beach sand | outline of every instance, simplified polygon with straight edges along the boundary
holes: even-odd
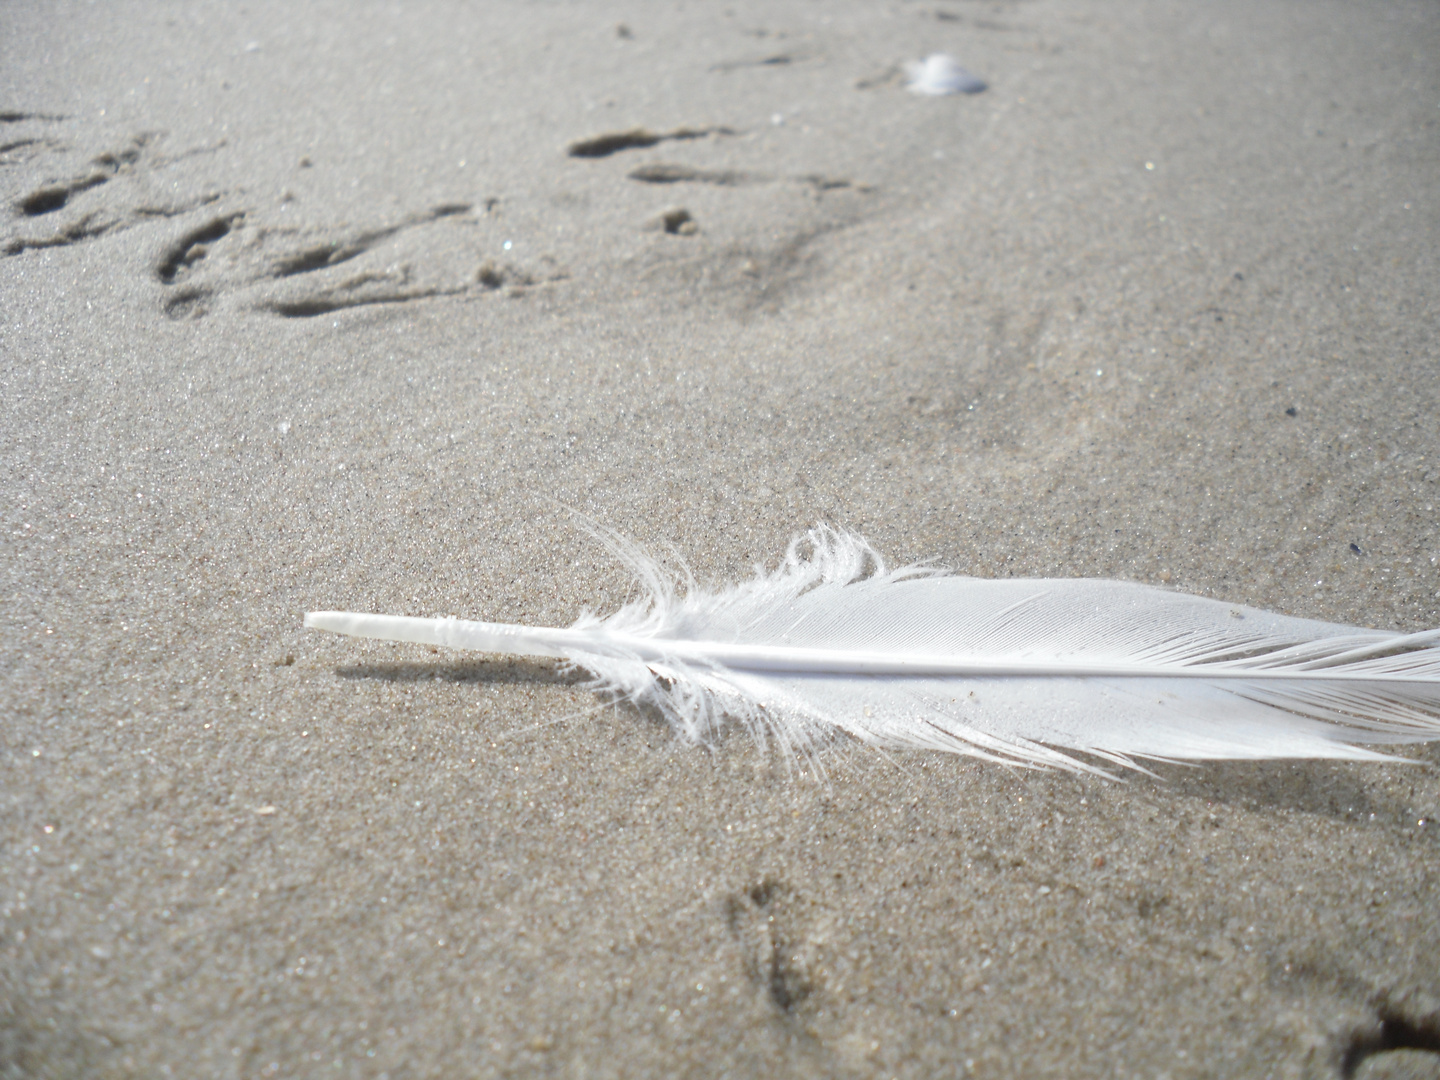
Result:
[[[0,551],[0,1077],[1440,1077],[1440,750],[1418,747],[1396,765],[1222,764],[1107,780],[834,743],[813,768],[733,737],[696,749],[637,711],[605,708],[559,668],[305,633],[302,613],[332,608],[557,624],[623,603],[634,586],[565,509],[575,509],[720,583],[776,562],[791,535],[820,520],[862,531],[893,563],[927,559],[976,575],[1126,578],[1311,618],[1404,630],[1440,626],[1440,16],[1429,2],[997,2],[288,5],[23,3],[0,7]],[[988,82],[985,93],[926,99],[903,90],[901,64],[943,50]]]

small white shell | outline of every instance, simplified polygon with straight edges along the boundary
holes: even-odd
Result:
[[[988,87],[985,82],[965,69],[952,57],[946,54],[932,54],[924,60],[907,62],[905,68],[908,79],[906,86],[911,92],[933,96],[947,95],[961,93],[972,94],[984,91]]]

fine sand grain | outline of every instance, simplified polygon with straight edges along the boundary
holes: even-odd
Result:
[[[0,13],[0,1077],[1440,1077],[1440,750],[1420,748],[1392,767],[1281,763],[1164,769],[1120,784],[835,743],[818,777],[737,737],[691,749],[636,711],[605,709],[559,668],[304,633],[303,611],[334,608],[559,624],[623,602],[632,584],[561,508],[573,507],[720,582],[747,574],[817,519],[860,530],[895,562],[928,558],[976,575],[1128,578],[1313,618],[1406,630],[1440,626],[1440,12],[1427,0],[725,3],[8,3]],[[989,89],[945,98],[906,93],[904,63],[949,52]]]

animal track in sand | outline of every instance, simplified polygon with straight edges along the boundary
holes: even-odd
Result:
[[[27,250],[64,246],[98,237],[114,230],[118,223],[112,219],[108,220],[98,213],[90,213],[67,223],[49,236],[41,238],[12,238],[6,242],[4,250],[6,255],[17,255]]]
[[[441,282],[420,280],[412,262],[403,260],[381,268],[362,269],[336,282],[327,278],[304,283],[298,293],[293,289],[262,299],[255,307],[286,318],[309,318],[358,307],[400,303],[465,293],[478,283],[478,275]],[[307,245],[272,259],[264,273],[275,282],[321,274],[366,254],[383,242],[396,239],[404,233],[469,213],[473,207],[467,203],[444,204],[408,216],[397,223]]]
[[[208,254],[211,245],[228,235],[234,225],[243,219],[243,214],[235,213],[228,216],[217,218],[183,235],[165,254],[156,271],[160,280],[167,284],[173,284],[191,268]]]
[[[156,306],[166,317],[177,320],[198,319],[238,300],[240,306],[288,318],[304,318],[348,308],[472,292],[482,294],[500,289],[512,296],[567,276],[553,265],[529,272],[516,266],[483,273],[469,202],[449,202],[368,228],[288,225],[275,227],[261,205],[243,205],[204,184],[206,169],[169,170],[176,161],[226,152],[229,142],[178,148],[174,154],[161,154],[163,135],[143,132],[117,141],[100,154],[80,157],[59,141],[49,114],[1,113],[0,166],[20,176],[0,236],[0,251],[13,257],[37,249],[62,247],[179,217],[175,228],[141,241],[152,250],[150,274],[162,289]],[[293,210],[293,196],[285,193],[277,204]]]
[[[177,321],[201,317],[208,313],[208,302],[212,294],[207,289],[185,288],[180,290],[166,300],[162,306],[162,310],[167,317]]]
[[[32,217],[48,214],[64,207],[73,195],[106,183],[123,168],[134,164],[140,157],[141,149],[149,137],[145,135],[132,136],[131,145],[119,151],[103,153],[92,160],[90,170],[83,175],[37,188],[19,201],[18,208],[22,214]]]
[[[322,270],[348,261],[368,251],[376,244],[395,235],[405,229],[430,223],[441,218],[467,213],[473,208],[468,204],[445,204],[423,213],[410,216],[398,224],[358,234],[350,239],[325,242],[282,257],[274,265],[271,276],[280,278]]]
[[[351,308],[374,305],[402,303],[408,301],[458,295],[466,291],[465,287],[404,289],[400,288],[374,290],[364,293],[356,292],[346,295],[347,291],[371,283],[371,277],[363,276],[357,280],[330,291],[326,295],[291,301],[275,301],[262,305],[263,309],[287,318],[310,318]]]
[[[842,209],[843,221],[827,220],[798,223],[764,243],[727,240],[721,235],[712,236],[712,242],[681,252],[679,248],[656,247],[640,257],[642,278],[662,274],[691,298],[732,298],[742,316],[773,312],[800,291],[817,266],[812,247],[817,237],[853,221],[859,206]],[[703,184],[726,190],[773,184],[800,184],[816,202],[834,191],[869,193],[874,188],[847,178],[814,173],[787,176],[733,169],[654,161],[631,168],[626,178],[647,185]],[[665,136],[639,128],[597,136],[571,145],[570,156],[597,158],[632,149],[653,147],[668,137],[693,138],[715,129],[682,128]],[[689,208],[670,206],[647,218],[642,228],[671,237],[699,237],[703,228]]]
[[[825,193],[845,189],[867,193],[874,189],[869,185],[856,183],[847,178],[821,175],[777,176],[731,168],[710,168],[678,163],[653,161],[633,168],[626,174],[628,179],[648,185],[703,184],[721,188],[737,188],[781,182],[807,184],[813,197],[818,199]],[[569,157],[602,158],[628,150],[652,148],[665,141],[691,141],[714,135],[737,135],[733,129],[721,126],[708,127],[682,126],[667,132],[658,132],[642,127],[601,134],[573,142],[566,148]],[[644,228],[675,236],[696,236],[701,226],[688,209],[670,207],[647,219]],[[792,53],[777,53],[758,59],[717,65],[712,71],[751,66],[785,66],[802,57]],[[758,36],[769,36],[768,31],[759,31]]]
[[[784,67],[811,58],[807,55],[802,55],[789,52],[779,52],[759,57],[719,62],[710,67],[710,72],[727,72],[750,68],[765,68]]]
[[[63,144],[54,139],[39,137],[22,137],[0,143],[0,167],[16,165],[29,160],[48,150],[62,149]]]
[[[69,177],[55,179],[53,173],[12,203],[17,230],[0,241],[0,250],[12,257],[31,250],[63,247],[130,229],[146,221],[185,214],[220,197],[218,193],[203,190],[176,201],[171,185],[155,182],[154,172],[163,161],[151,152],[151,144],[160,137],[149,133],[136,133],[118,148],[104,151],[86,161],[78,171],[72,163]],[[70,156],[66,144],[40,126],[0,146],[0,164],[49,170]],[[8,113],[6,122],[47,125],[63,119],[46,114]],[[162,191],[164,197],[153,201],[145,195]]]
[[[470,203],[444,203],[389,223],[360,229],[317,227],[274,228],[260,224],[254,211],[237,210],[205,221],[176,236],[156,262],[156,277],[165,287],[181,286],[161,300],[161,311],[176,321],[203,317],[233,294],[239,306],[285,318],[306,319],[354,308],[503,290],[509,296],[521,296],[531,287],[561,281],[569,275],[542,256],[540,272],[484,261],[475,266],[476,245],[470,231],[478,226]]]
[[[12,138],[0,137],[0,167],[13,166],[29,160],[48,150],[63,149],[63,144],[52,136],[24,133]],[[0,125],[36,123],[52,123],[66,120],[64,116],[14,111],[0,112]]]
[[[1339,1074],[1347,1080],[1365,1075],[1430,1075],[1440,1064],[1440,1013],[1408,1013],[1382,1000],[1374,1025],[1366,1030],[1353,1033],[1339,1054]]]
[[[665,163],[656,163],[635,168],[628,175],[630,179],[652,184],[667,184],[681,182],[697,182],[729,187],[764,181],[765,178],[730,170],[706,170],[684,165]]]
[[[741,948],[744,973],[754,985],[763,990],[773,1006],[783,1015],[792,1014],[816,989],[810,945],[797,920],[797,899],[786,885],[766,876],[755,884],[730,895],[724,902],[726,924]]]
[[[682,207],[672,207],[661,212],[651,223],[651,228],[658,228],[669,234],[676,235],[695,235],[699,230],[698,224],[688,210]]]
[[[667,184],[688,182],[703,183],[726,187],[768,183],[784,180],[810,185],[816,192],[849,189],[868,193],[874,189],[869,185],[855,183],[847,178],[837,178],[814,174],[784,178],[727,170],[708,170],[672,163],[655,163],[634,169],[627,175],[630,179],[649,184]]]
[[[701,139],[712,135],[735,135],[735,131],[723,126],[705,127],[680,127],[667,132],[657,133],[641,128],[603,134],[571,143],[567,149],[568,157],[596,158],[609,156],[620,151],[652,147],[664,141]]]

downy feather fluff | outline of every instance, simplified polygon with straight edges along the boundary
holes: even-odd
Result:
[[[559,657],[593,674],[595,689],[662,713],[685,740],[707,742],[727,717],[802,754],[836,730],[880,747],[940,750],[1022,765],[1105,772],[1074,754],[1137,769],[1137,760],[1302,758],[1394,761],[1371,747],[1440,739],[1440,629],[1408,635],[1305,620],[1126,582],[1080,579],[976,579],[920,565],[888,570],[879,554],[859,536],[822,526],[793,541],[778,569],[716,592],[687,581],[683,590],[643,550],[611,533],[601,537],[635,573],[645,595],[604,619],[585,614],[569,629],[333,612],[307,613],[304,625],[345,634],[514,655]]]

